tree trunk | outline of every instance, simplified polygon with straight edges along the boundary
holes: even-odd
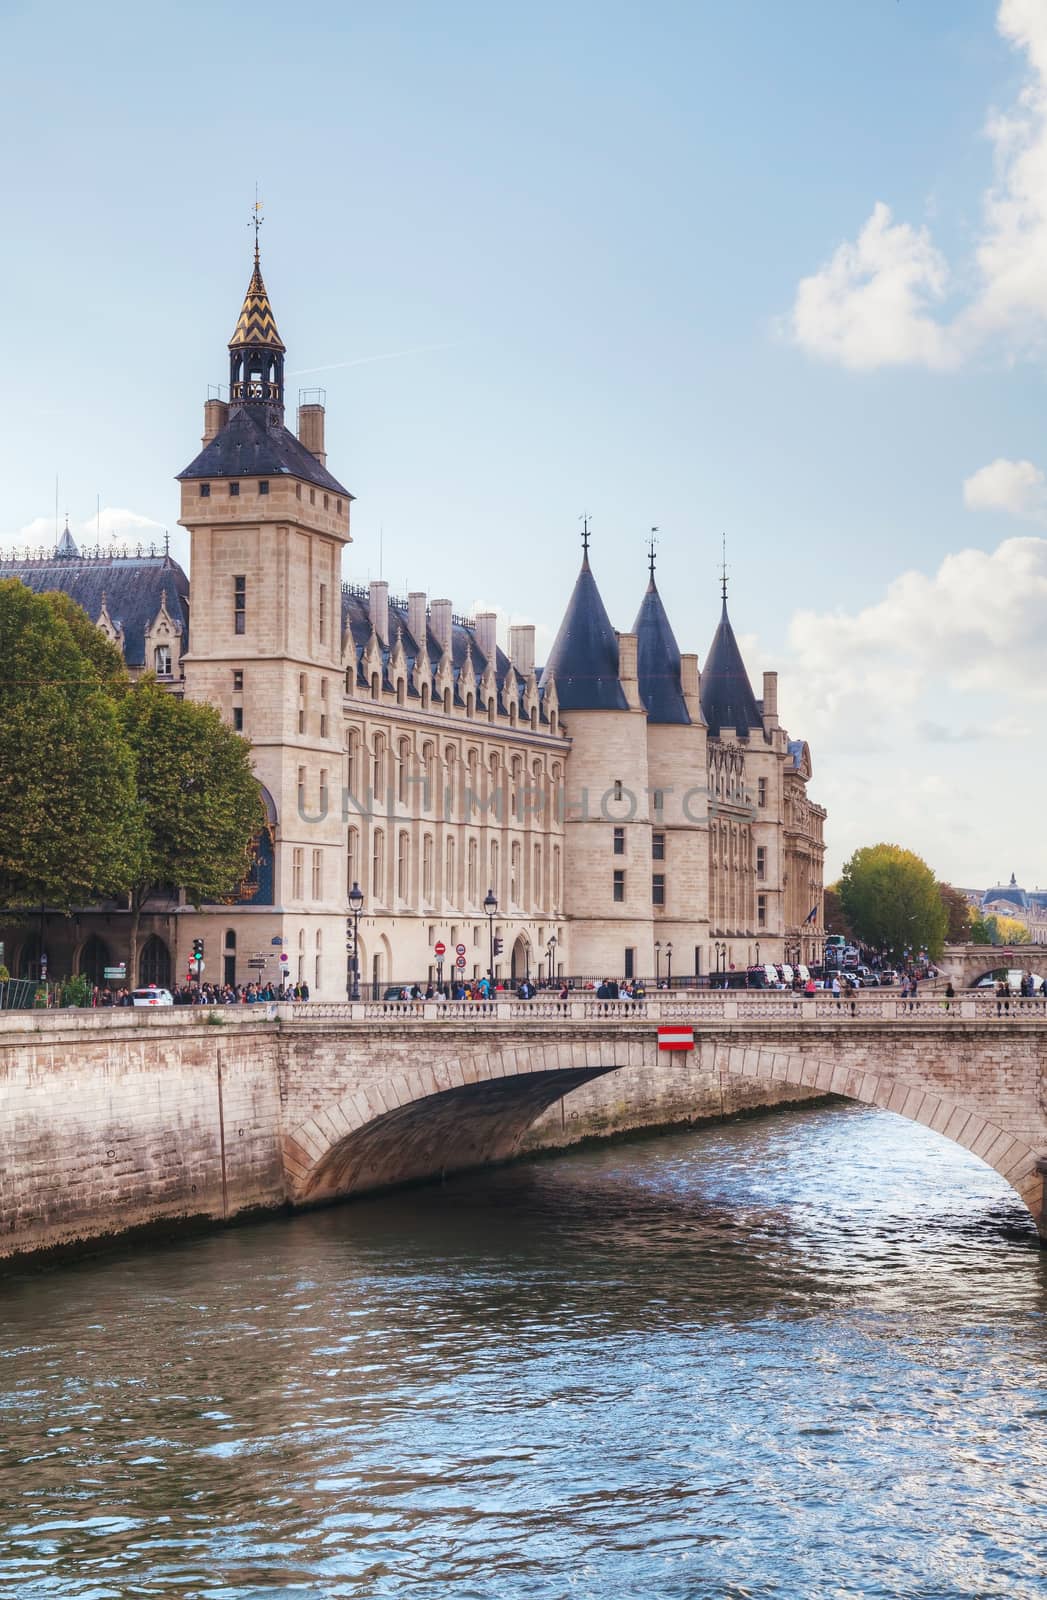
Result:
[[[133,990],[138,984],[137,965],[142,898],[138,890],[132,890],[130,897],[129,948],[128,971],[128,988]]]

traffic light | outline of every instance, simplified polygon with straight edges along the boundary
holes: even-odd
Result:
[[[493,950],[496,957],[502,954],[504,946],[503,939],[502,937],[496,935],[494,939]]]
[[[204,942],[202,938],[198,937],[193,940],[193,957],[194,961],[199,962],[203,960],[204,952]]]

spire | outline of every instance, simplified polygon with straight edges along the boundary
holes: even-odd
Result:
[[[253,222],[255,233],[253,270],[233,336],[229,342],[230,362],[230,405],[233,412],[243,405],[263,404],[272,407],[278,422],[283,421],[283,365],[285,346],[280,338],[266,287],[261,273],[258,234],[262,219],[256,194]]]
[[[649,583],[632,629],[637,637],[637,658],[639,690],[650,722],[664,724],[689,724],[691,720],[683,694],[681,678],[681,655],[655,581],[654,572],[654,535],[657,530],[652,528],[649,544]]]
[[[564,710],[628,710],[628,704],[618,676],[619,661],[617,636],[609,620],[589,565],[589,519],[586,515],[583,519],[583,561],[573,592],[542,674],[543,690],[548,679],[555,677],[559,705]]]
[[[711,736],[717,736],[722,728],[734,728],[740,737],[746,737],[752,730],[762,730],[762,719],[728,615],[726,595],[726,569],[725,565],[722,577],[722,611],[720,623],[711,645],[701,679],[701,705]]]
[[[79,557],[79,550],[70,532],[67,512],[64,530],[58,543],[55,552],[56,558],[71,559]]]

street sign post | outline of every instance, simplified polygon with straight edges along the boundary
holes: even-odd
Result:
[[[459,969],[463,969],[466,965],[466,959],[464,953],[457,956],[455,965]]]
[[[465,957],[466,953],[466,947],[464,943],[458,943],[456,946],[456,956],[460,958]]]
[[[105,979],[118,979],[123,980],[126,976],[126,967],[124,963],[110,966],[103,967],[103,975]]]
[[[434,945],[434,953],[438,958],[442,958],[446,953],[446,944],[442,941],[437,941]]]

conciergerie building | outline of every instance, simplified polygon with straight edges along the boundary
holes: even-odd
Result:
[[[51,553],[0,562],[0,576],[71,595],[122,650],[131,674],[151,672],[174,693],[212,702],[251,743],[268,815],[249,878],[234,903],[193,908],[174,890],[157,891],[142,918],[139,969],[127,982],[176,984],[187,974],[194,938],[203,938],[207,981],[306,980],[315,999],[346,999],[349,890],[360,884],[360,978],[366,986],[437,978],[436,944],[445,945],[443,977],[463,946],[466,978],[484,974],[496,938],[495,976],[698,978],[761,961],[817,961],[822,950],[823,809],[809,799],[810,750],[779,724],[777,674],[768,672],[755,696],[728,615],[726,593],[705,664],[680,651],[656,583],[653,553],[633,628],[616,632],[599,594],[585,530],[580,571],[547,661],[536,664],[534,627],[510,627],[507,654],[497,643],[495,613],[458,616],[449,599],[390,595],[387,583],[343,581],[353,497],[327,465],[322,395],[304,396],[294,434],[285,424],[284,350],[255,249],[254,269],[229,348],[229,397],[205,402],[202,449],[180,474],[182,524],[190,534],[192,583],[167,552],[80,552],[67,530]],[[8,965],[18,976],[37,977],[42,950],[52,976],[81,971],[95,980],[127,957],[126,911],[116,902],[66,916],[46,913],[4,931]]]

